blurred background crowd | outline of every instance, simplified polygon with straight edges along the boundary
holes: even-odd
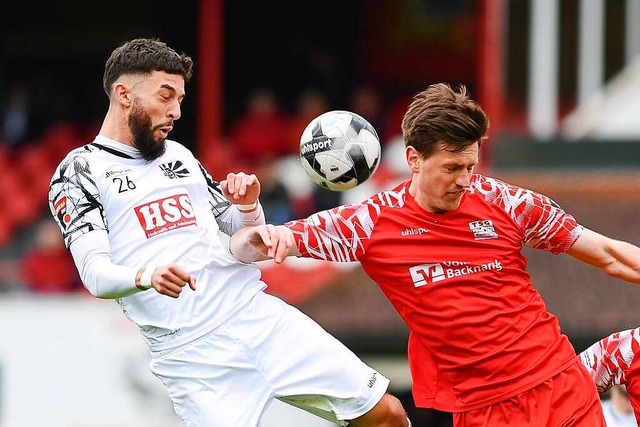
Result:
[[[116,0],[103,4],[98,12],[82,2],[61,0],[36,9],[28,3],[14,3],[14,19],[4,21],[0,33],[0,300],[11,296],[85,294],[72,261],[47,210],[47,190],[53,169],[70,149],[93,141],[108,104],[102,89],[102,67],[110,50],[125,40],[137,37],[157,37],[194,58],[196,66],[193,82],[189,83],[181,117],[170,137],[190,147],[217,181],[238,170],[256,173],[262,182],[261,200],[269,222],[279,223],[345,202],[361,200],[378,189],[390,187],[407,177],[399,123],[412,95],[432,83],[465,84],[491,117],[490,139],[483,148],[480,171],[548,194],[586,225],[614,237],[640,242],[638,219],[640,178],[640,0],[334,0],[288,3],[205,0],[182,2]],[[277,271],[266,265],[263,274],[274,290],[307,312],[338,337],[363,354],[404,354],[405,327],[361,270],[291,264]],[[531,252],[529,265],[534,281],[578,349],[608,333],[640,324],[640,291],[629,285],[617,284],[583,266]],[[332,109],[350,110],[363,116],[378,130],[384,158],[375,176],[361,187],[339,194],[319,188],[304,175],[297,158],[300,135],[311,119]],[[446,425],[447,419],[430,412],[431,426]]]

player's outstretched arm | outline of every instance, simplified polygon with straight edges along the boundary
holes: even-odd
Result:
[[[157,267],[149,266],[144,266],[136,268],[116,264],[112,262],[109,246],[108,236],[105,230],[97,230],[79,237],[70,244],[70,251],[84,285],[91,294],[101,299],[111,299],[122,298],[143,291],[150,291],[152,287],[156,292],[176,299],[186,284],[195,291],[195,278],[184,269],[174,264]]]
[[[286,257],[292,255],[296,256],[300,254],[294,243],[293,235],[290,229],[284,226],[277,226],[268,224],[243,228],[234,233],[230,240],[230,252],[239,260],[246,263],[263,260],[272,259],[277,263],[282,263]]]
[[[578,239],[567,253],[575,258],[600,268],[608,274],[616,278],[633,283],[640,284],[640,248],[630,243],[610,238],[593,231],[585,228]]]

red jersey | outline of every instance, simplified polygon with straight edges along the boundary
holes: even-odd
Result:
[[[521,244],[557,254],[567,251],[580,235],[583,228],[548,197],[495,179],[475,174],[457,210],[439,214],[431,213],[418,206],[408,190],[409,180],[390,191],[378,193],[362,203],[345,205],[315,214],[306,219],[288,222],[302,256],[334,261],[359,261],[367,274],[376,282],[410,329],[408,354],[413,383],[415,405],[453,412],[463,412],[495,403],[534,387],[576,362],[575,350],[560,329],[557,318],[547,311],[546,305],[531,282]]]

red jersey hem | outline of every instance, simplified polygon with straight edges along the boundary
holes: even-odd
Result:
[[[553,369],[549,371],[545,376],[537,377],[534,381],[522,385],[503,394],[496,397],[472,404],[458,405],[454,404],[448,405],[441,402],[436,402],[435,398],[416,395],[413,396],[416,407],[425,408],[430,408],[450,413],[472,411],[487,406],[492,405],[503,400],[510,398],[530,389],[544,382],[558,374],[579,361],[579,356],[575,355],[570,358]]]

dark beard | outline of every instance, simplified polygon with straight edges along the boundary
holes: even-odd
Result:
[[[131,112],[128,119],[128,124],[134,139],[134,145],[139,151],[143,159],[150,161],[154,160],[163,155],[166,149],[165,140],[156,141],[153,136],[155,129],[151,125],[151,118],[137,100],[134,100]]]

